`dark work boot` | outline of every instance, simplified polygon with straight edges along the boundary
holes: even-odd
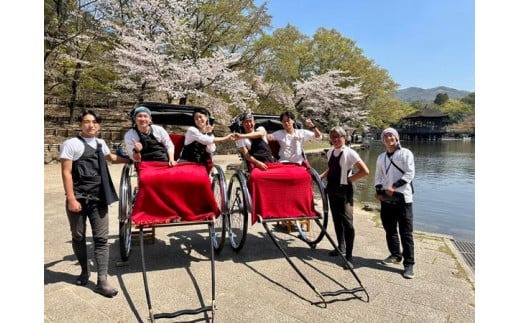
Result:
[[[88,264],[87,249],[85,240],[79,241],[72,240],[72,245],[74,253],[81,267],[81,273],[76,279],[76,284],[83,286],[88,283],[90,274],[88,268]]]
[[[87,284],[89,281],[90,274],[88,270],[84,271],[82,270],[81,274],[76,278],[76,284],[79,285],[83,286]]]
[[[338,246],[339,251],[344,257],[346,253],[346,249],[344,245],[340,243],[339,242]],[[328,253],[329,255],[334,257],[339,256],[339,254],[337,250],[335,248]]]
[[[337,250],[335,249],[331,250],[328,254],[330,256],[334,256],[332,257],[339,256],[339,254]],[[339,249],[342,255],[345,256],[345,251],[343,249]]]
[[[103,275],[98,277],[97,286],[96,284],[95,292],[110,298],[115,296],[118,294],[118,290],[110,286],[107,280],[107,277]]]

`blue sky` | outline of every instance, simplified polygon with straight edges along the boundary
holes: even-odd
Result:
[[[290,24],[296,27],[302,33],[311,37],[319,27],[336,30],[346,37],[352,39],[363,52],[366,57],[373,60],[378,66],[387,70],[393,80],[403,88],[411,87],[430,88],[438,86],[446,86],[460,90],[475,91],[475,4],[473,0],[267,0],[255,0],[256,5],[267,2],[268,11],[271,16],[273,29],[282,28]]]

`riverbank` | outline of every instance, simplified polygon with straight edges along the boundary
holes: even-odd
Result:
[[[250,225],[246,245],[240,253],[232,252],[227,242],[224,249],[216,258],[217,283],[216,288],[216,320],[224,322],[382,322],[411,321],[434,322],[475,322],[475,288],[474,275],[465,269],[465,265],[449,237],[416,232],[415,236],[416,250],[416,277],[412,281],[401,277],[402,266],[385,267],[378,262],[387,256],[384,232],[378,223],[376,213],[355,209],[356,240],[354,251],[355,270],[370,296],[370,302],[344,296],[337,297],[340,301],[329,303],[326,308],[310,304],[318,300],[314,293],[291,268],[280,252],[267,237],[261,225]],[[142,278],[139,246],[135,245],[127,266],[116,267],[119,257],[117,203],[110,207],[110,238],[109,280],[119,291],[119,295],[109,300],[93,292],[96,276],[94,272],[87,287],[74,286],[74,279],[79,270],[70,245],[70,234],[63,206],[63,193],[59,163],[44,165],[44,322],[147,322],[148,312]],[[210,303],[210,286],[206,228],[176,228],[162,228],[156,231],[156,243],[145,245],[148,255],[153,254],[147,261],[150,290],[155,312],[174,311]],[[330,244],[324,239],[314,250],[290,235],[280,235],[291,258],[319,291],[339,289],[330,279],[338,281],[350,288],[358,287],[351,274],[340,266],[338,259],[329,257]],[[214,158],[214,162],[223,167],[238,161],[238,155],[219,155]],[[111,165],[110,170],[115,184],[118,186],[122,165]],[[202,314],[190,318],[206,321]],[[329,225],[328,232],[333,235],[333,226]]]

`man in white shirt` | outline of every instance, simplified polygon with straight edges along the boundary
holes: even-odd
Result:
[[[310,119],[306,119],[305,123],[312,131],[301,129],[294,129],[295,117],[293,112],[287,111],[280,114],[280,120],[282,124],[283,130],[278,130],[267,136],[269,140],[275,140],[280,144],[279,157],[279,161],[293,163],[302,164],[304,159],[303,152],[304,142],[311,140],[321,140],[322,136],[320,132]]]
[[[413,219],[413,211],[412,207],[413,197],[413,192],[412,181],[415,175],[414,156],[411,151],[401,146],[398,133],[394,128],[386,128],[381,135],[381,139],[385,145],[386,151],[380,154],[376,162],[375,184],[376,192],[375,198],[381,201],[381,210],[380,214],[383,226],[386,233],[386,239],[388,248],[391,254],[382,262],[387,265],[398,264],[403,261],[404,268],[403,275],[405,278],[412,279],[414,275],[413,267],[415,263],[414,258]]]

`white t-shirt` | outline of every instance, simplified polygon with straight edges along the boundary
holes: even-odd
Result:
[[[351,176],[353,166],[361,160],[360,156],[356,151],[344,145],[339,149],[333,148],[327,151],[327,158],[329,161],[333,153],[336,158],[343,150],[343,155],[341,156],[339,164],[341,168],[340,181],[340,185],[348,185],[348,176]]]
[[[303,155],[303,147],[305,141],[316,140],[321,140],[322,138],[320,133],[320,137],[316,138],[313,132],[308,130],[300,129],[295,129],[295,133],[291,135],[284,130],[275,131],[272,135],[275,140],[277,140],[280,146],[279,155],[280,156],[279,161],[282,162],[289,162],[301,164],[304,160]]]
[[[78,160],[82,156],[84,152],[85,147],[83,142],[77,137],[72,137],[74,138],[67,139],[61,146],[59,158],[62,159],[66,159],[74,161]],[[109,155],[110,151],[104,140],[99,138],[87,138],[83,137],[88,145],[97,150],[97,142],[101,143],[102,149],[104,156]]]

